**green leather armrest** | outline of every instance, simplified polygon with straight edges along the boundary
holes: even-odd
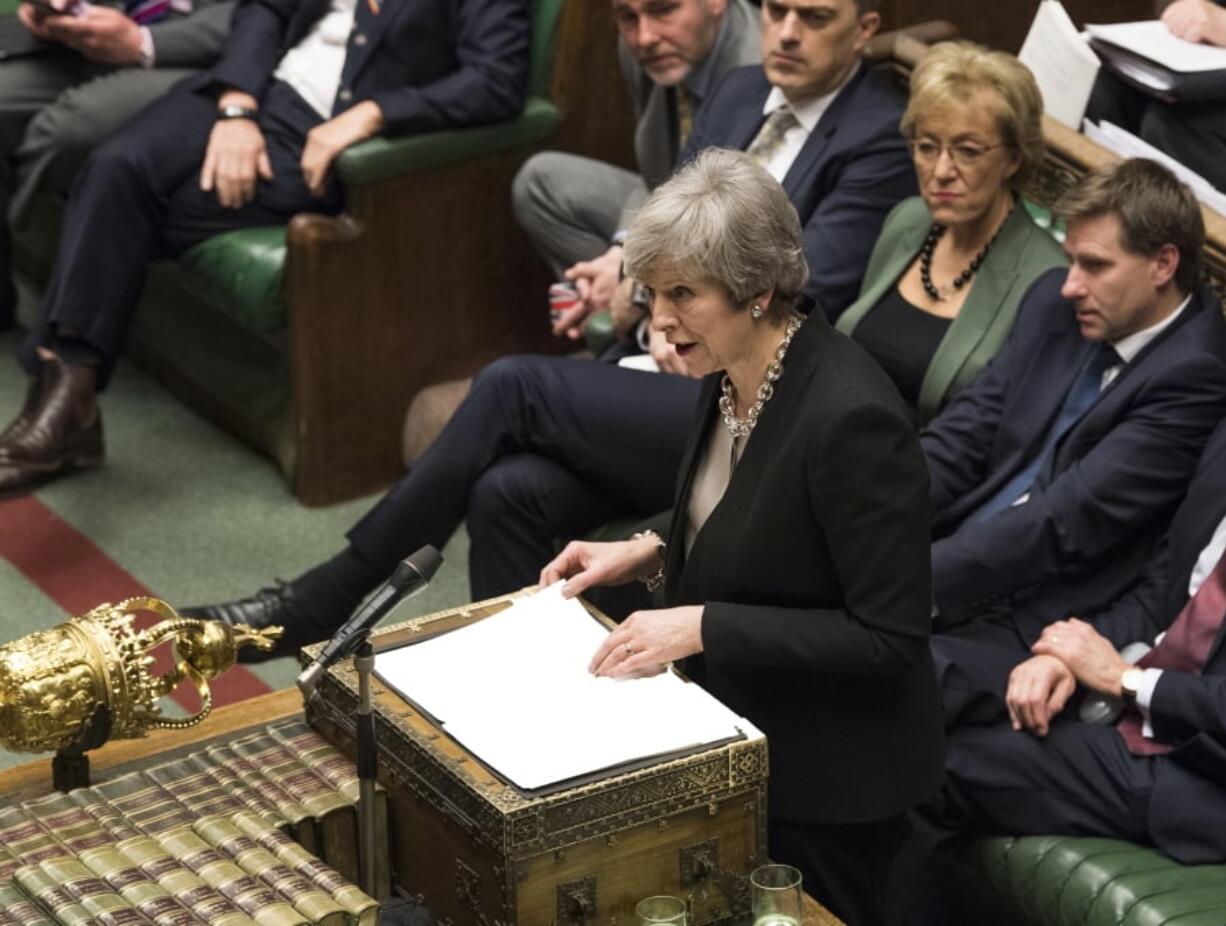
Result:
[[[561,116],[554,105],[543,97],[529,97],[522,115],[510,121],[484,126],[388,139],[379,137],[355,145],[344,151],[338,159],[338,175],[346,185],[372,183],[409,172],[528,145],[546,139],[554,130]]]
[[[180,259],[179,264],[187,288],[204,297],[248,330],[260,334],[269,334],[284,328],[287,323],[287,312],[283,292],[283,278],[286,247],[284,225],[239,230],[214,236],[191,248]]]

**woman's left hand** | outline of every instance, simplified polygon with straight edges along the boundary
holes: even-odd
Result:
[[[701,628],[703,606],[691,605],[665,609],[634,612],[609,635],[593,657],[588,669],[595,675],[619,678],[651,676],[665,670],[669,663],[703,651]]]

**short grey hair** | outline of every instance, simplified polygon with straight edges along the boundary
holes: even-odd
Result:
[[[785,312],[794,307],[809,276],[799,218],[786,193],[775,179],[753,159],[741,151],[708,148],[657,189],[631,222],[625,239],[624,262],[627,275],[642,282],[664,268],[692,275],[721,287],[736,308],[746,308],[752,297],[774,288],[771,310]]]

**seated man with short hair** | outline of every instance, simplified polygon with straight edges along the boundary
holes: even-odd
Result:
[[[22,412],[0,436],[0,492],[24,491],[41,481],[103,460],[103,441],[96,393],[104,388],[121,353],[150,260],[174,257],[213,234],[246,227],[283,224],[300,211],[339,213],[344,196],[331,168],[346,147],[380,133],[396,136],[510,119],[523,109],[532,39],[528,0],[412,0],[242,0],[223,57],[209,72],[184,81],[95,151],[83,169],[68,204],[58,256],[38,320],[19,353],[32,382]]]
[[[102,4],[70,4],[57,0],[75,14],[57,15],[22,2],[16,16],[44,46],[35,53],[0,58],[0,331],[12,322],[16,295],[11,277],[9,229],[19,230],[35,193],[66,194],[82,162],[93,148],[183,78],[213,63],[222,50],[234,7],[232,0],[127,0],[122,9]]]
[[[1004,696],[993,698],[994,713],[948,731],[944,796],[913,816],[912,836],[904,845],[895,892],[934,924],[960,923],[952,906],[958,835],[964,833],[1108,836],[1157,847],[1180,862],[1193,864],[1226,862],[1226,569],[1226,424],[1221,424],[1212,437],[1162,547],[1152,559],[1142,582],[1098,613],[1051,623],[1032,647],[1034,655],[1014,666]],[[1079,720],[1076,702],[1088,694],[1123,700],[1125,711],[1116,723],[1100,724]],[[1155,642],[1154,648],[1132,666],[1118,652],[1133,641]]]
[[[1023,299],[1010,340],[977,380],[936,417],[921,438],[930,469],[934,522],[934,594],[941,632],[932,638],[937,667],[943,676],[947,719],[956,720],[984,692],[1000,696],[1007,673],[1052,619],[1104,607],[1135,582],[1184,493],[1206,441],[1226,411],[1226,333],[1219,304],[1197,283],[1204,224],[1193,195],[1161,165],[1134,159],[1101,169],[1084,178],[1056,207],[1068,223],[1064,247],[1072,267],[1040,276]]]
[[[629,304],[629,283],[619,288],[622,245],[620,240],[631,214],[642,202],[647,192],[668,177],[687,140],[695,113],[732,68],[760,62],[759,13],[747,0],[611,0],[618,31],[618,59],[622,77],[630,93],[637,120],[633,141],[638,173],[589,158],[557,151],[541,152],[528,159],[515,176],[511,197],[518,221],[557,276],[573,281],[581,305],[554,321],[554,334],[578,338],[591,312],[607,310],[614,301]]]

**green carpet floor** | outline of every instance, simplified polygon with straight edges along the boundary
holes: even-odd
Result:
[[[37,493],[37,498],[100,548],[111,559],[157,595],[178,606],[227,600],[247,595],[277,577],[290,578],[342,547],[344,531],[372,504],[374,497],[325,509],[305,509],[294,500],[273,465],[187,409],[132,364],[124,362],[103,400],[108,457],[104,467],[50,484]],[[67,615],[7,561],[0,557],[0,643],[64,620]],[[467,535],[461,530],[444,551],[445,562],[428,590],[404,603],[388,620],[394,621],[467,602]],[[11,332],[0,336],[0,427],[15,415],[24,394],[24,378],[11,358],[19,337]],[[253,668],[272,688],[291,685],[297,663],[287,658]],[[31,758],[0,752],[0,768]],[[6,516],[0,501],[0,520]]]

